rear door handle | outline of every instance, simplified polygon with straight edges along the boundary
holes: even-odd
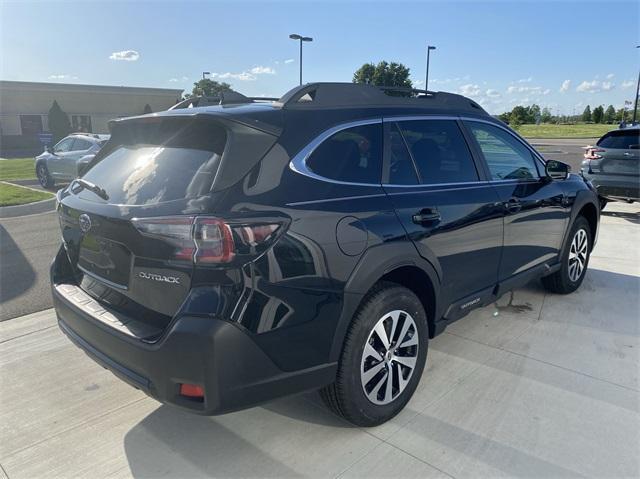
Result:
[[[505,209],[510,213],[515,213],[521,210],[522,208],[522,203],[516,198],[511,198],[506,202],[504,203]]]
[[[412,221],[417,224],[421,225],[425,225],[425,224],[438,222],[441,220],[441,216],[436,208],[425,208],[412,216]]]

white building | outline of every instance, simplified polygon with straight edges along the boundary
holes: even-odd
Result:
[[[154,111],[166,110],[182,97],[182,90],[176,89],[108,86],[8,81],[0,81],[0,149],[4,152],[15,150],[33,150],[41,147],[37,134],[48,131],[48,112],[54,100],[69,117],[73,131],[84,131],[96,133],[108,133],[108,121],[114,118],[144,114],[146,107]]]

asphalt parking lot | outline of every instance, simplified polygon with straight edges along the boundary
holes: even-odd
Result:
[[[383,426],[366,430],[350,426],[330,414],[313,393],[280,400],[253,409],[217,417],[199,417],[160,404],[116,379],[72,345],[57,328],[53,310],[46,310],[0,323],[0,477],[18,478],[51,477],[378,477],[486,477],[509,476],[546,477],[639,477],[640,466],[640,206],[608,204],[586,278],[580,290],[569,296],[548,295],[536,282],[459,321],[431,342],[427,366],[417,392],[401,415]]]

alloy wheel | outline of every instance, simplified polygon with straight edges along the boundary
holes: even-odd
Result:
[[[39,165],[37,169],[37,176],[40,184],[44,187],[47,185],[48,181],[48,176],[46,168],[42,165]]]
[[[588,249],[588,243],[587,234],[584,229],[579,229],[575,234],[572,240],[569,253],[568,262],[568,275],[570,280],[574,282],[578,281],[584,270],[586,265]]]
[[[369,335],[363,353],[361,363],[361,384],[367,398],[373,403],[379,405],[389,404],[403,392],[410,380],[416,365],[418,356],[419,338],[418,331],[414,320],[410,314],[401,310],[395,310],[386,314],[378,321]]]

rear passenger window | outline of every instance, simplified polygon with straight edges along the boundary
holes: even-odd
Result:
[[[418,184],[418,180],[413,161],[408,151],[404,140],[396,124],[390,127],[388,152],[389,156],[389,178],[388,183],[394,185],[409,185]]]
[[[79,151],[88,150],[92,146],[91,142],[88,141],[83,139],[75,138],[74,143],[72,149],[74,151]]]
[[[500,128],[484,123],[470,121],[466,123],[477,141],[485,159],[493,180],[524,179],[539,179],[539,174],[536,166],[536,162],[531,151],[511,134]]]
[[[330,179],[347,182],[355,183],[380,184],[382,149],[382,124],[374,124],[354,127],[343,130],[328,138],[316,148],[306,162],[307,167],[315,174]]]
[[[635,129],[633,130],[623,130],[610,132],[598,141],[597,146],[600,146],[604,148],[619,149],[632,149],[630,148],[638,149],[640,142],[640,130]]]
[[[478,175],[468,147],[456,122],[451,120],[420,120],[401,122],[397,124],[408,147],[417,168],[422,184],[433,184],[471,182],[478,180]]]

